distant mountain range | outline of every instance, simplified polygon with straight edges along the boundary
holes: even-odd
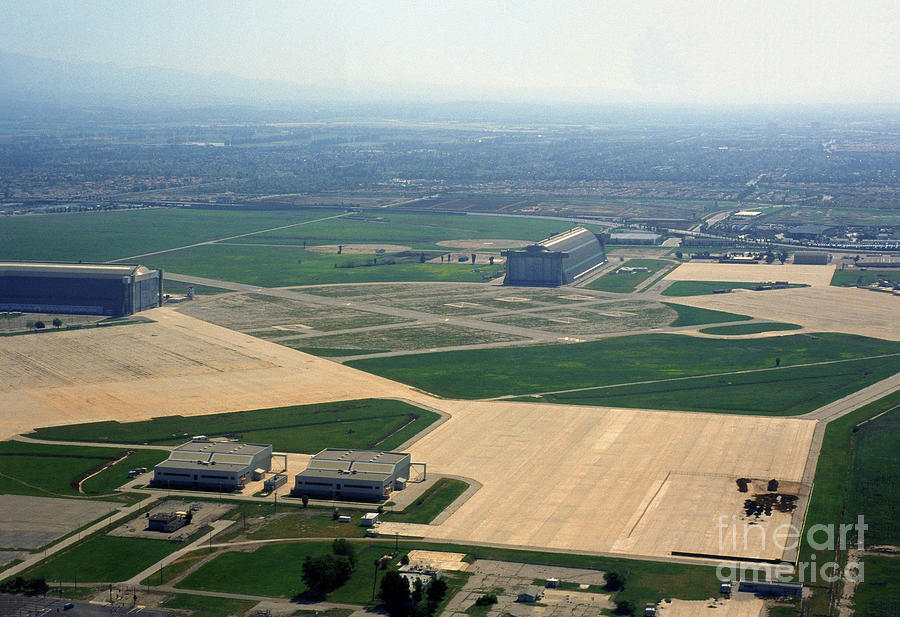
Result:
[[[294,101],[309,101],[325,97],[333,99],[340,96],[339,88],[326,86],[312,87],[286,82],[249,79],[223,73],[217,73],[204,75],[157,67],[124,68],[112,63],[76,63],[22,55],[0,51],[0,96],[8,101],[27,101],[60,105],[144,105],[163,104],[182,106],[209,105],[265,105]]]

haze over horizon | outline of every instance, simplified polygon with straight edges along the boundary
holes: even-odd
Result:
[[[726,104],[820,104],[897,103],[900,99],[900,47],[898,10],[894,2],[876,0],[854,3],[824,1],[732,3],[654,0],[634,4],[574,2],[387,2],[359,3],[343,0],[287,4],[265,1],[230,6],[215,2],[81,3],[40,0],[24,3],[2,0],[5,18],[0,25],[0,51],[70,63],[106,63],[127,69],[150,67],[223,78],[227,76],[297,85],[312,97],[432,102],[501,100],[507,102]]]

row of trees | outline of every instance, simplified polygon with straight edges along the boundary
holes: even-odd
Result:
[[[46,328],[45,322],[40,320],[32,322],[27,322],[26,325],[29,329],[34,329],[38,330]],[[51,323],[57,329],[61,327],[64,323],[58,318],[54,318]]]

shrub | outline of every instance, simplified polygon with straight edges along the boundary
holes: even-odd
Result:
[[[475,605],[480,606],[487,606],[492,605],[497,603],[498,599],[495,594],[484,594],[476,599]]]

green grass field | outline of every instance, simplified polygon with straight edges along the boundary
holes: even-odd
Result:
[[[191,617],[243,617],[258,603],[254,601],[186,594],[176,594],[161,605],[168,609],[183,609],[191,611]]]
[[[4,259],[69,261],[101,261],[172,248],[203,241],[337,215],[342,210],[248,211],[173,209],[145,210],[68,214],[26,217],[6,217],[3,222],[4,233],[16,241],[4,243]]]
[[[854,436],[850,468],[849,481],[852,488],[848,493],[845,519],[855,521],[859,515],[872,522],[865,535],[866,546],[887,545],[900,546],[900,519],[897,515],[900,510],[900,444],[900,407],[859,427]]]
[[[331,553],[331,542],[307,542],[265,545],[251,552],[226,552],[216,557],[178,583],[178,588],[239,593],[286,598],[296,597],[309,591],[301,579],[301,564],[306,556],[314,557]],[[349,582],[328,595],[329,601],[365,604],[371,600],[373,580],[375,573],[374,561],[391,550],[392,544],[353,544],[357,550],[357,566]],[[383,571],[378,571],[379,579]]]
[[[189,286],[194,288],[195,295],[214,295],[231,292],[231,290],[222,288],[199,285],[191,285],[182,282],[169,279],[164,279],[164,292],[167,294],[177,294],[182,295],[187,293]]]
[[[49,581],[74,582],[115,582],[128,579],[182,546],[178,543],[169,541],[109,536],[97,536],[54,555],[26,573],[26,577],[43,577]]]
[[[482,264],[452,264],[407,262],[390,264],[390,255],[378,256],[378,265],[363,266],[359,264],[371,264],[375,256],[322,254],[290,246],[272,246],[248,243],[244,244],[212,244],[148,257],[144,259],[148,266],[175,273],[270,287],[344,283],[401,281],[444,281],[483,282],[500,276],[503,266]],[[359,267],[343,267],[354,263]]]
[[[182,443],[193,435],[234,436],[248,442],[271,443],[276,451],[315,453],[326,447],[349,448],[377,448],[389,450],[398,446],[440,418],[437,414],[399,401],[376,399],[358,400],[186,417],[180,416],[161,417],[146,421],[126,423],[100,422],[37,429],[32,436],[47,440],[127,443],[174,444]]]
[[[124,450],[112,448],[60,446],[9,441],[0,443],[0,494],[13,494],[66,497],[79,495],[75,487],[78,480],[123,455]],[[149,467],[166,457],[166,453],[158,451],[138,451],[119,463],[108,468],[84,484],[85,495],[100,495],[108,493],[127,481],[127,471],[133,467],[142,466]]]
[[[900,559],[895,556],[878,556],[870,555],[865,557],[864,580],[854,589],[854,617],[895,617],[900,614]]]
[[[441,478],[410,505],[401,512],[387,512],[382,517],[385,521],[427,524],[431,523],[437,516],[469,487],[467,483],[460,480],[449,478]]]
[[[794,324],[777,322],[764,323],[742,324],[706,328],[698,330],[702,333],[720,335],[740,335],[776,331],[786,331],[802,329],[802,326]]]
[[[672,265],[671,261],[655,259],[630,259],[612,272],[608,273],[586,285],[587,289],[620,293],[632,293],[636,287],[667,266]],[[619,274],[618,270],[625,267],[635,268],[640,267],[647,268],[648,272],[640,272],[624,274]]]
[[[814,525],[826,525],[836,529],[841,522],[856,523],[844,508],[854,499],[853,495],[859,488],[853,484],[851,461],[859,455],[855,450],[855,436],[865,425],[854,431],[855,426],[865,421],[900,405],[900,392],[895,392],[829,423],[826,428],[816,470],[814,488],[806,516],[799,560],[806,563],[814,562],[821,564],[834,559],[834,551],[829,549],[815,549],[807,542],[809,529]],[[829,595],[826,589],[814,588],[810,614],[827,614],[829,603]],[[896,526],[895,515],[886,521],[881,518],[872,518],[866,512],[866,523],[870,526]],[[879,469],[869,469],[863,476],[865,481],[871,480],[879,473]],[[897,469],[896,450],[889,470]],[[876,450],[875,460],[881,454],[879,446]],[[879,586],[874,584],[874,595],[878,594]]]
[[[809,412],[882,379],[889,377],[900,369],[900,356],[884,359],[856,360],[842,363],[799,367],[785,367],[775,370],[617,387],[547,395],[540,397],[522,397],[518,400],[549,402],[563,404],[609,406],[693,411],[713,413],[732,413],[779,416],[797,415]]]
[[[662,292],[663,296],[680,297],[712,294],[716,290],[751,289],[755,289],[761,283],[735,282],[697,281],[676,281]],[[789,284],[787,288],[807,287],[809,285],[801,284]]]
[[[148,576],[139,583],[142,585],[151,586],[167,584],[203,559],[209,556],[208,550],[200,549],[181,556],[174,561]],[[219,535],[216,540],[220,540]]]
[[[884,354],[900,353],[900,343],[842,334],[827,333],[814,335],[794,335],[755,339],[700,339],[681,335],[663,334],[637,335],[584,343],[444,352],[350,361],[349,365],[444,396],[464,398],[480,398],[527,394],[695,375],[712,375],[732,371],[773,367],[776,358],[781,358],[781,367],[830,360],[861,358]]]
[[[674,327],[700,325],[716,323],[722,323],[736,321],[742,321],[752,319],[751,317],[744,315],[671,303],[662,303],[675,310],[679,316],[669,325]]]
[[[307,347],[297,346],[293,348],[299,351],[313,355],[325,357],[337,357],[361,355],[380,353],[391,351],[386,349],[367,349],[337,348]]]
[[[305,285],[319,283],[432,280],[481,282],[499,275],[502,267],[483,264],[429,264],[409,263],[348,268],[334,266],[371,261],[374,255],[331,255],[302,250],[304,245],[364,243],[402,244],[418,250],[453,250],[435,243],[442,240],[489,238],[505,238],[534,241],[569,228],[568,223],[539,219],[378,211],[377,215],[350,216],[317,221],[344,213],[338,209],[319,209],[288,211],[261,211],[178,209],[174,208],[30,217],[9,217],[4,222],[4,232],[17,239],[6,250],[7,259],[74,261],[99,261],[117,259],[298,223],[303,225],[229,240],[227,244],[214,244],[155,255],[140,259],[148,265],[179,273],[268,286]],[[390,254],[379,257],[382,263],[391,259]],[[181,286],[173,284],[172,291],[180,292]]]
[[[880,280],[887,280],[893,283],[900,283],[900,269],[875,269],[869,268],[865,271],[855,270],[836,270],[831,281],[831,286],[855,286],[860,285],[865,286],[870,285]]]
[[[680,564],[510,549],[421,542],[400,541],[400,554],[416,549],[465,553],[468,559],[477,558],[522,563],[603,570],[615,570],[628,577],[620,599],[629,600],[640,606],[644,603],[674,597],[690,600],[699,600],[717,596],[718,586],[714,568]],[[313,556],[330,552],[330,543],[289,543],[263,546],[252,552],[227,552],[217,557],[178,584],[178,588],[253,594],[289,598],[303,593],[305,588],[300,578],[300,564],[306,555]],[[358,565],[349,583],[328,596],[329,601],[365,604],[370,601],[375,573],[373,563],[376,558],[394,550],[395,542],[370,542],[364,550],[357,545]],[[294,563],[297,567],[284,567]]]
[[[324,245],[362,243],[379,243],[404,245],[421,250],[438,250],[450,252],[451,248],[437,245],[438,241],[464,239],[511,239],[538,241],[554,233],[565,231],[573,226],[569,223],[558,221],[517,217],[476,216],[435,213],[407,213],[394,210],[379,210],[303,226],[251,236],[237,241],[243,243],[279,244],[302,246],[304,241],[309,245]],[[602,229],[588,225],[594,232]]]

